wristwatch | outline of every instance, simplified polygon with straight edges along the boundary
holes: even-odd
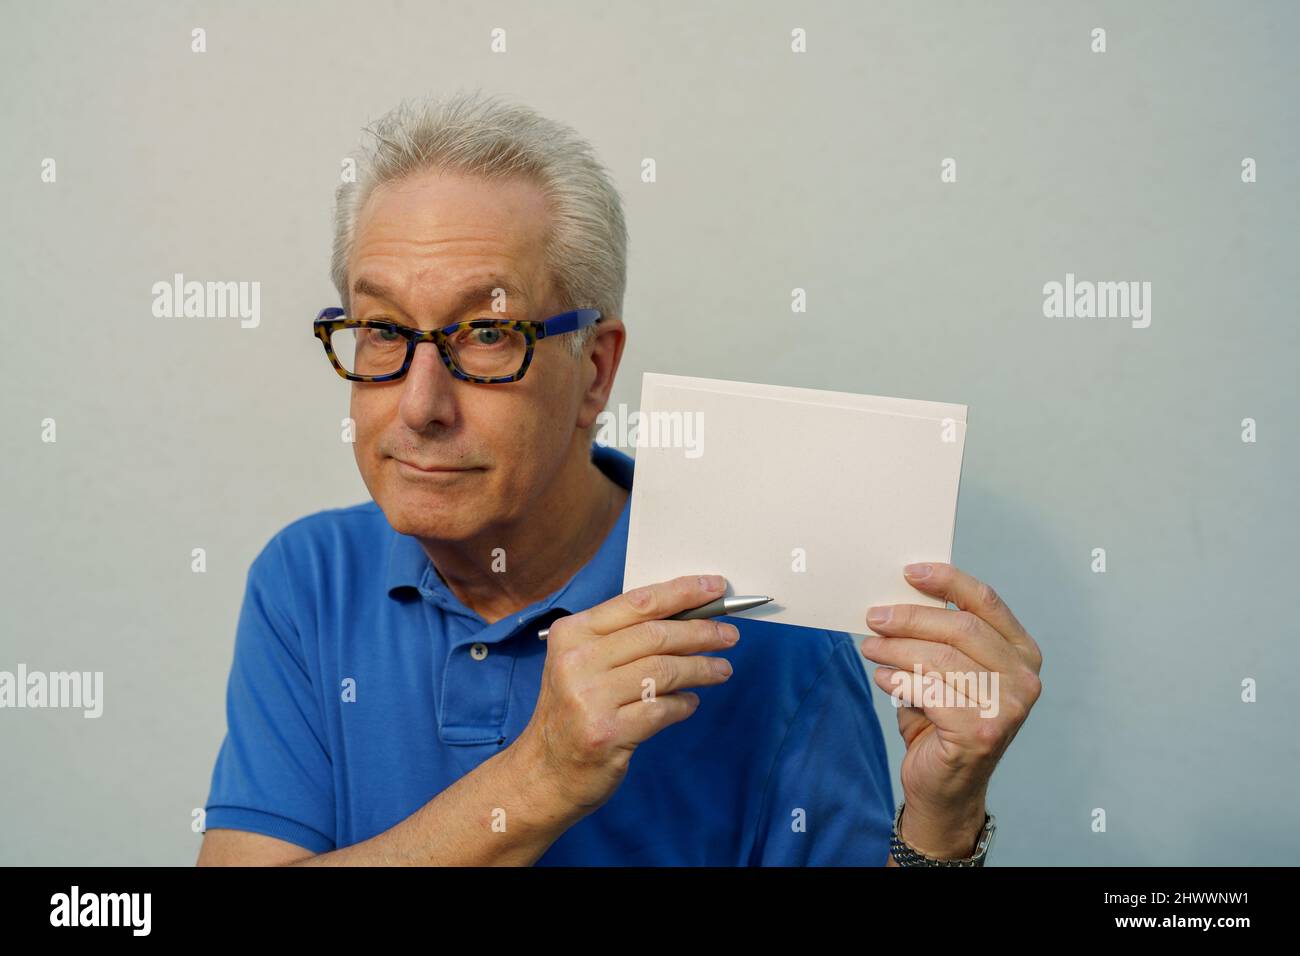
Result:
[[[901,866],[944,867],[982,867],[996,829],[995,816],[986,812],[984,825],[974,855],[966,858],[956,859],[937,859],[928,857],[911,847],[901,838],[899,826],[904,807],[904,802],[900,802],[894,819],[890,851],[896,863]]]

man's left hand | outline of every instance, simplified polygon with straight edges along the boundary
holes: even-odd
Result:
[[[907,748],[900,773],[905,805],[899,835],[918,851],[935,858],[960,858],[972,854],[984,822],[986,787],[995,767],[1040,695],[1041,651],[994,589],[948,563],[907,565],[904,578],[917,589],[956,605],[956,609],[909,605],[872,607],[866,619],[871,631],[860,646],[865,658],[887,666],[876,669],[872,679],[898,701],[899,730]]]

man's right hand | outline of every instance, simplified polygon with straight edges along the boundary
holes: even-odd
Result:
[[[692,715],[700,698],[685,688],[719,684],[730,678],[730,664],[721,658],[698,656],[701,651],[720,651],[734,645],[740,635],[735,625],[710,619],[675,621],[661,619],[719,598],[725,591],[726,581],[717,575],[688,576],[632,590],[580,613],[561,618],[551,625],[537,705],[515,747],[576,817],[585,816],[606,802],[622,781],[635,747],[661,730]]]

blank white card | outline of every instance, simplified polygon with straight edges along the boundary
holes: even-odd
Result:
[[[901,603],[945,605],[909,586],[901,574],[905,563],[951,560],[967,415],[964,405],[651,373],[646,373],[633,437],[636,459],[623,590],[691,573],[721,573],[729,580],[727,594],[767,594],[775,600],[738,616],[859,634],[868,633],[864,615],[871,605]]]

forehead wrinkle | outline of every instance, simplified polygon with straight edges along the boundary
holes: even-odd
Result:
[[[503,290],[508,300],[520,303],[526,308],[530,300],[528,296],[517,283],[504,277],[492,275],[466,284],[457,295],[448,311],[448,315],[456,315],[483,302],[493,298],[497,289]],[[361,275],[355,282],[352,290],[353,296],[364,296],[389,303],[404,312],[393,291],[376,280]]]

